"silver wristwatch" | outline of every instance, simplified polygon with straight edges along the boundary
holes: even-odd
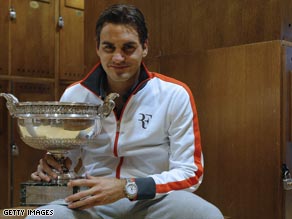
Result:
[[[126,178],[126,184],[124,188],[124,191],[128,199],[131,200],[131,201],[136,199],[138,191],[138,188],[135,182],[135,179],[133,178]]]

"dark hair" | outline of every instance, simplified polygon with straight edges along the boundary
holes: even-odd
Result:
[[[145,41],[148,39],[148,32],[143,14],[139,9],[132,5],[118,4],[116,4],[111,6],[102,12],[97,21],[96,26],[96,39],[98,43],[98,47],[99,46],[100,40],[100,34],[103,27],[105,23],[119,24],[123,24],[132,26],[137,31],[141,45],[144,46]]]

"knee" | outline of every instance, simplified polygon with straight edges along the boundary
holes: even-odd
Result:
[[[175,192],[170,196],[174,196],[170,199],[174,200],[174,202],[172,202],[172,210],[183,214],[185,216],[182,218],[205,219],[223,219],[224,217],[220,210],[217,207],[211,203],[192,193],[181,191],[177,192]]]
[[[220,210],[215,206],[210,203],[209,202],[209,206],[205,208],[206,212],[204,219],[224,219],[224,217]]]

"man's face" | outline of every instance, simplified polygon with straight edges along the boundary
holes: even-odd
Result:
[[[99,57],[102,65],[108,77],[109,84],[116,83],[125,82],[130,83],[134,83],[137,78],[139,72],[142,59],[143,57],[147,56],[148,46],[146,42],[143,48],[141,45],[137,31],[132,27],[128,25],[122,25],[107,23],[109,24],[105,24],[101,31],[100,35],[100,39],[99,46],[96,50]]]

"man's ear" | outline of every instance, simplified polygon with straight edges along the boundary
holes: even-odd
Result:
[[[142,54],[143,58],[147,56],[148,52],[148,49],[144,49]]]
[[[99,44],[97,40],[96,43],[96,52],[99,57],[99,47],[98,49]]]
[[[146,40],[143,45],[143,54],[142,52],[143,58],[147,56],[148,52],[148,40]]]

